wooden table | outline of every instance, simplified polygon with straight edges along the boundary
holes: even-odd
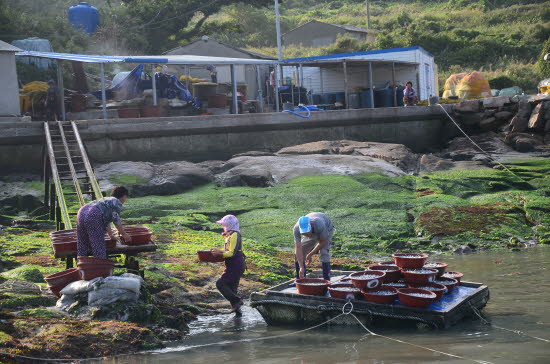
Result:
[[[157,250],[157,246],[152,240],[149,243],[141,245],[125,245],[118,242],[115,247],[107,250],[107,255],[110,256],[124,255],[124,264],[115,267],[125,268],[129,271],[142,274],[139,267],[139,263],[135,258],[139,253],[148,252],[152,252]],[[63,251],[65,252],[54,253],[54,258],[65,259],[66,263],[66,269],[74,268],[74,261],[77,257],[77,251]]]

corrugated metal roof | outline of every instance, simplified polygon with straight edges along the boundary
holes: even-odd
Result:
[[[221,45],[250,56],[260,59],[275,60],[276,58],[249,51],[244,49],[239,48],[226,43],[221,42],[212,38],[208,38],[207,42],[213,42],[217,43]],[[204,42],[204,39],[197,39],[186,44],[172,49],[162,54],[167,55],[186,55],[183,53],[178,53],[178,51],[184,51],[185,47],[195,44],[195,43]]]
[[[18,52],[22,50],[8,43],[4,42],[0,40],[0,51],[9,52]]]
[[[266,60],[244,59],[236,58],[214,57],[183,55],[144,56],[112,56],[90,55],[62,53],[23,51],[16,53],[16,56],[30,56],[61,60],[68,60],[89,63],[138,63],[171,64],[260,64],[272,64],[276,61]]]
[[[288,59],[284,59],[282,63],[289,62],[294,63],[299,62],[303,62],[325,60],[347,58],[361,56],[365,56],[378,54],[398,52],[402,52],[414,50],[420,50],[428,55],[434,57],[420,46],[414,46],[412,47],[396,48],[388,49],[367,51],[348,53],[335,54],[318,56]]]

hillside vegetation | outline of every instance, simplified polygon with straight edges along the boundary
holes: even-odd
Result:
[[[550,35],[550,0],[448,0],[444,1],[426,0],[371,0],[371,27],[379,32],[376,41],[370,45],[346,36],[329,46],[317,48],[286,46],[283,51],[285,58],[376,49],[420,45],[435,56],[442,82],[451,73],[470,70],[486,71],[490,79],[499,79],[493,86],[498,88],[517,85],[529,91],[535,91],[537,82],[544,77],[550,77],[543,63],[536,64]],[[65,0],[0,0],[0,39],[7,41],[33,36],[51,39],[55,51],[114,54],[159,54],[201,36],[206,35],[229,44],[272,56],[276,55],[275,19],[272,0],[241,1],[237,0],[200,1],[154,0],[99,0],[90,2],[100,9],[101,27],[94,36],[88,37],[69,28],[66,11],[72,2]],[[281,0],[281,24],[283,33],[312,20],[317,20],[367,28],[365,0]]]

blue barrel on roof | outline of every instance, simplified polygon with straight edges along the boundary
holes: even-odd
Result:
[[[99,13],[98,9],[92,6],[86,2],[81,2],[77,5],[71,6],[68,11],[69,21],[74,28],[85,32],[90,35],[95,33],[96,29],[99,24]]]

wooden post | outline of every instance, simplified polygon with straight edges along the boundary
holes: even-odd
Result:
[[[395,64],[396,63],[392,62],[392,83],[393,91],[394,107],[397,107],[397,96],[396,92],[397,88],[395,82]]]
[[[346,109],[349,109],[349,98],[348,83],[347,64],[345,60],[343,60],[342,65],[343,63],[344,81],[344,85],[345,99]]]
[[[375,107],[374,102],[374,94],[373,77],[372,66],[372,62],[369,62],[369,85],[371,93],[370,94],[371,104],[371,108],[373,108]]]

